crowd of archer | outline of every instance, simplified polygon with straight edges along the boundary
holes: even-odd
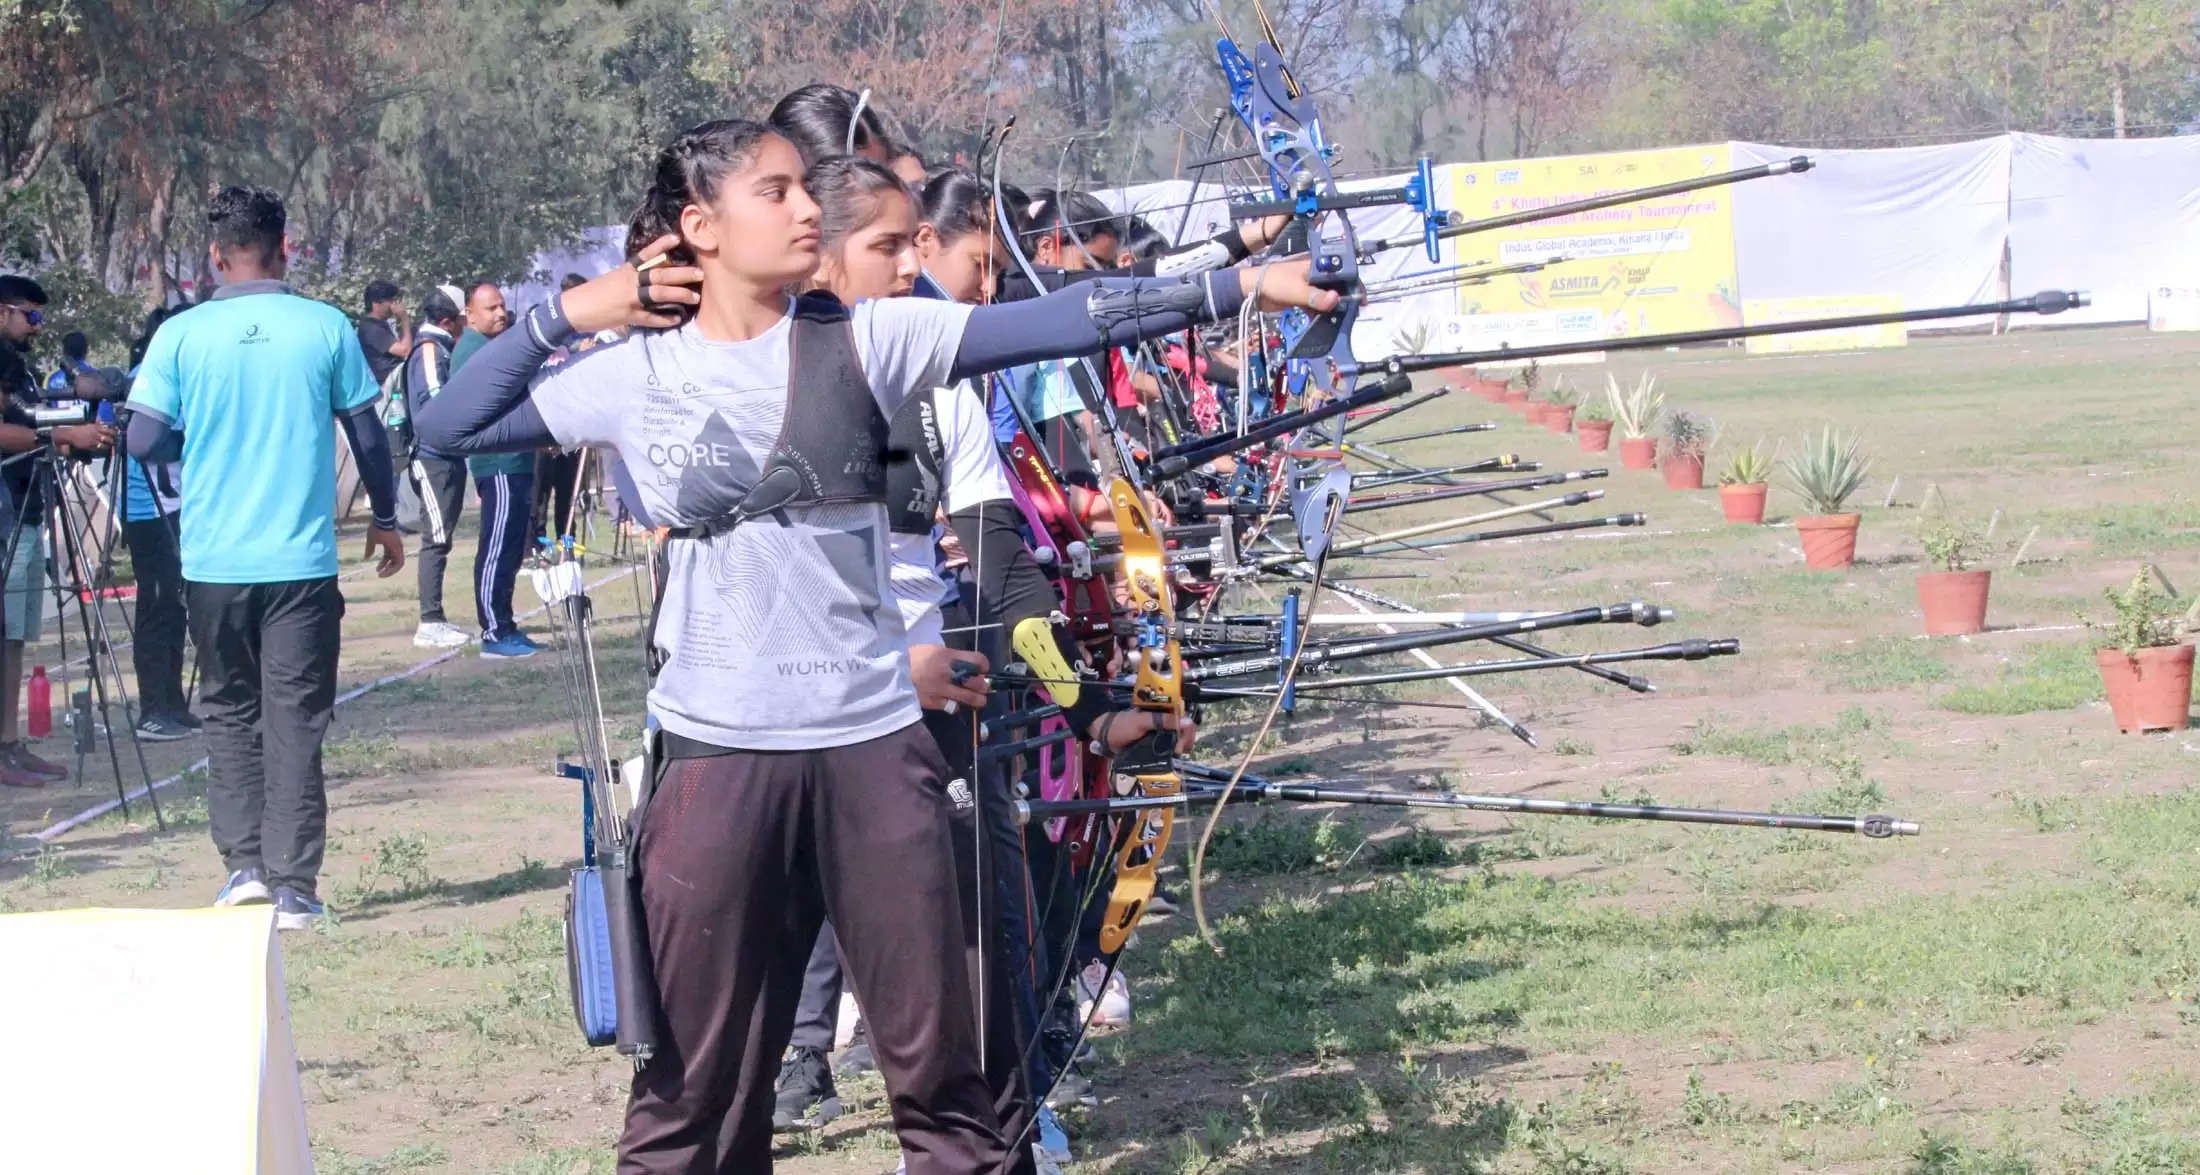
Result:
[[[840,1065],[880,1069],[908,1171],[963,1172],[1049,1169],[1069,1153],[1051,1106],[1094,1098],[1079,1055],[1092,1026],[1127,1024],[1131,1007],[1102,907],[1116,859],[1014,824],[1018,760],[981,755],[977,727],[992,667],[1013,660],[1061,667],[1044,689],[1094,773],[1130,747],[1189,751],[1197,732],[1179,705],[1134,707],[1100,682],[1127,667],[1105,608],[1076,608],[1060,526],[1086,537],[1113,529],[1108,456],[1219,420],[1214,383],[1240,366],[1199,332],[1247,307],[1329,309],[1336,298],[1309,285],[1304,261],[1241,266],[1282,230],[1284,218],[1245,224],[1185,247],[1075,191],[1024,192],[971,170],[933,166],[857,93],[817,84],[788,95],[763,122],[726,119],[691,129],[663,149],[628,233],[629,264],[566,290],[481,349],[411,420],[416,445],[463,456],[577,446],[603,452],[623,511],[660,536],[658,596],[651,620],[653,754],[633,824],[656,1038],[636,1076],[619,1149],[625,1172],[766,1170],[772,1131],[819,1126],[841,1110],[830,1059],[843,976],[862,1006],[862,1028]]]
[[[1126,666],[1102,602],[1071,586],[1062,538],[1112,530],[1107,453],[1212,427],[1238,364],[1201,330],[1260,309],[1330,309],[1300,260],[1242,266],[1283,228],[1277,217],[1181,247],[1082,192],[1021,190],[966,169],[929,166],[882,112],[843,88],[814,84],[789,95],[763,120],[722,119],[687,130],[662,150],[629,229],[627,263],[512,317],[495,286],[431,289],[413,317],[386,281],[368,288],[360,323],[287,285],[286,212],[271,191],[235,186],[215,194],[204,219],[218,290],[153,324],[130,373],[123,448],[170,500],[179,603],[197,652],[212,836],[228,876],[216,905],[273,904],[279,928],[306,928],[326,916],[317,888],[329,808],[320,764],[343,643],[334,539],[339,435],[371,507],[367,552],[385,578],[403,567],[405,529],[419,531],[421,645],[480,640],[486,657],[534,651],[510,616],[510,575],[538,530],[554,538],[576,526],[569,504],[530,508],[532,481],[577,488],[598,452],[623,520],[657,536],[648,776],[633,817],[656,1051],[637,1071],[619,1147],[622,1172],[768,1170],[773,1131],[819,1126],[839,1111],[829,1058],[844,973],[864,1020],[841,1065],[881,1071],[907,1169],[921,1174],[1048,1170],[1069,1152],[1049,1103],[1090,1102],[1085,1034],[1130,1020],[1129,992],[1098,923],[1114,860],[1019,828],[1010,812],[1023,759],[980,759],[978,723],[995,666],[1013,659],[1062,667],[1026,706],[1051,700],[1075,753],[1104,773],[1113,755],[1189,752],[1197,730],[1181,706],[1134,706],[1100,683]],[[452,638],[441,607],[442,568],[468,473],[483,500],[478,634]],[[116,444],[111,426],[30,439],[88,449]]]

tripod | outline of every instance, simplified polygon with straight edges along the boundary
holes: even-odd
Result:
[[[89,519],[81,531],[65,488],[73,484],[68,458],[48,443],[10,460],[32,462],[29,497],[43,497],[45,531],[55,538],[52,554],[57,568],[50,587],[55,597],[59,665],[66,690],[68,664],[68,609],[72,599],[87,652],[86,664],[91,690],[72,695],[74,746],[79,783],[88,757],[94,750],[94,718],[91,707],[95,700],[122,812],[127,820],[129,812],[120,751],[115,741],[113,713],[119,703],[124,726],[159,829],[166,832],[165,818],[151,785],[152,775],[135,728],[134,707],[130,704],[128,679],[122,672],[96,585],[82,582],[83,569],[94,566],[83,537],[90,532]],[[0,567],[11,567],[25,531],[29,501],[16,503],[17,514]],[[68,568],[72,582],[63,585],[60,568]],[[104,561],[106,550],[96,553]]]

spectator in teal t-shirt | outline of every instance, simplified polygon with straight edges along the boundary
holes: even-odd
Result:
[[[531,452],[471,456],[466,461],[480,500],[480,523],[474,577],[482,657],[490,660],[531,656],[539,647],[520,631],[513,618],[512,598],[520,566],[527,555],[532,507],[534,456]],[[499,288],[484,281],[469,291],[466,308],[467,327],[452,353],[451,371],[454,375],[480,347],[504,331],[511,321]]]
[[[160,325],[146,351],[130,396],[129,451],[142,462],[183,461],[180,549],[190,630],[201,667],[200,703],[211,770],[207,793],[212,835],[229,875],[214,904],[273,903],[279,929],[306,929],[324,916],[316,885],[325,850],[327,809],[321,747],[334,706],[344,601],[336,579],[334,422],[342,426],[373,508],[367,544],[385,578],[403,566],[404,550],[395,528],[394,472],[376,403],[379,392],[346,314],[298,295],[284,283],[286,210],[274,192],[231,186],[216,194],[208,209],[212,260],[223,281],[212,299]]]

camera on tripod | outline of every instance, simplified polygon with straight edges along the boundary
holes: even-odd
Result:
[[[67,391],[33,402],[27,407],[34,426],[40,430],[91,423],[96,419],[98,402],[113,402],[118,409],[128,396],[132,381],[127,374],[117,369],[93,369],[81,372],[64,368],[63,373]]]

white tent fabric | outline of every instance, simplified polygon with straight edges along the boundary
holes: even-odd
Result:
[[[1879,150],[1807,150],[1745,142],[1730,143],[1735,169],[1808,155],[1815,166],[1806,173],[1747,181],[1734,190],[1734,226],[1737,278],[1744,300],[1840,296],[1896,295],[1905,309],[1955,305],[1998,297],[2009,198],[2009,140],[1999,138],[1941,146]]]
[[[2013,294],[2021,296],[2043,288],[2086,289],[2093,295],[2092,306],[2054,317],[2052,323],[2136,321],[2147,317],[2148,292],[2156,287],[2200,287],[2200,136],[2148,139],[2086,140],[2012,134],[2010,239]]]

